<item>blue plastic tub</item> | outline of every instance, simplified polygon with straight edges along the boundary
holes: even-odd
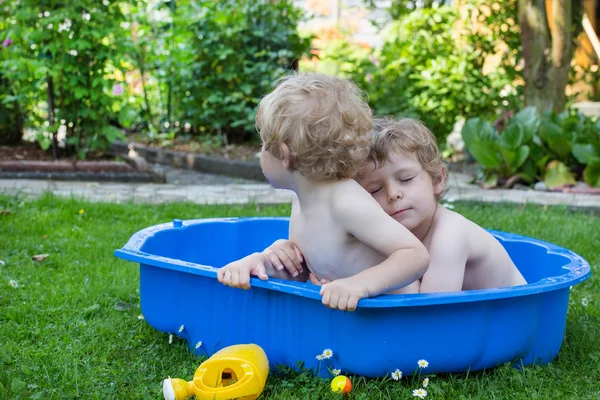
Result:
[[[260,251],[277,239],[287,237],[289,218],[242,218],[176,221],[147,228],[133,235],[123,248],[115,252],[116,257],[140,263],[140,299],[142,312],[147,322],[158,331],[176,334],[186,339],[192,351],[209,355],[226,346],[247,343],[256,343],[264,349],[271,363],[296,367],[298,361],[324,375],[331,368],[369,377],[382,377],[398,368],[405,373],[413,373],[420,358],[429,361],[427,372],[451,372],[489,368],[510,361],[519,361],[525,364],[550,362],[558,353],[564,336],[570,288],[590,276],[589,264],[577,254],[555,245],[519,235],[491,231],[505,247],[529,284],[516,287],[439,294],[385,295],[360,301],[358,310],[352,313],[328,309],[322,305],[318,286],[274,279],[263,281],[253,278],[251,290],[228,288],[216,280],[216,269],[255,251]],[[321,361],[315,359],[325,349],[333,349],[333,358]]]

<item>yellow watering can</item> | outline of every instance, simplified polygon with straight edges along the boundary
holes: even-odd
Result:
[[[188,382],[184,380],[170,377],[163,381],[163,393],[165,400],[185,400],[194,395],[197,400],[226,400],[238,398],[248,400],[254,400],[263,392],[269,370],[268,358],[260,346],[253,344],[243,344],[230,346],[222,349],[200,365],[196,371],[192,381]]]

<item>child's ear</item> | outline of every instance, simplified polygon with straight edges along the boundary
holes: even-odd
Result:
[[[290,169],[291,163],[291,156],[289,147],[285,143],[281,143],[280,146],[282,156],[282,160],[283,166],[286,170]]]
[[[439,195],[443,190],[444,189],[447,176],[447,169],[445,165],[444,165],[441,172],[441,175],[438,182],[434,184],[434,195]]]

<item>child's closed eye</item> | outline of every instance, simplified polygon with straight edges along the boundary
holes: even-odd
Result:
[[[409,177],[411,178],[399,179],[400,182],[404,183],[409,182],[415,178],[413,177]]]
[[[370,190],[369,191],[370,194],[373,195],[380,191],[382,188],[383,187],[380,187]]]

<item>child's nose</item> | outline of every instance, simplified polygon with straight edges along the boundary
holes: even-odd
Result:
[[[403,198],[403,195],[401,191],[399,190],[393,190],[388,192],[388,198],[390,203],[392,203]]]

